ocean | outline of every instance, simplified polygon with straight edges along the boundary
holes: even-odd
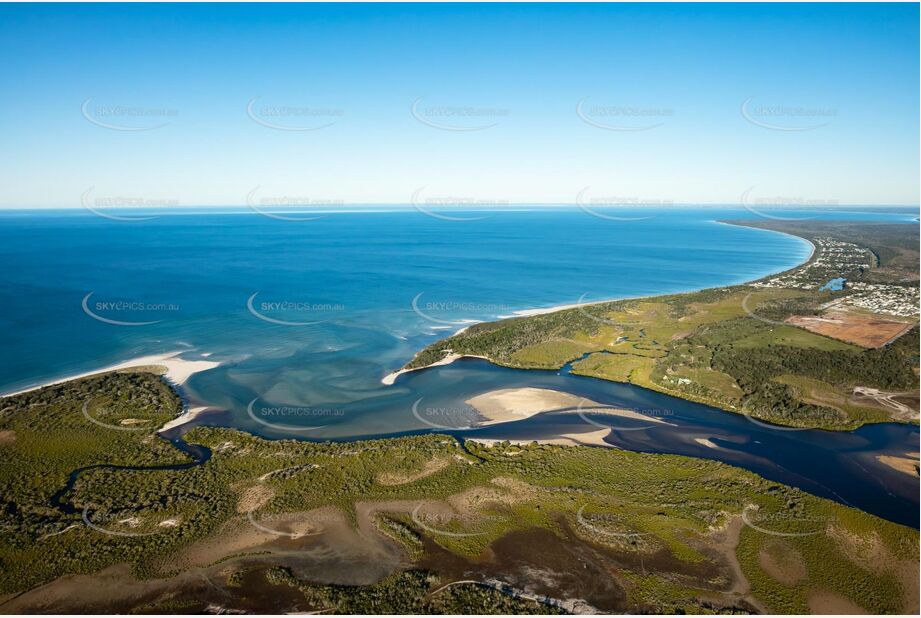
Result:
[[[212,408],[198,423],[238,427],[270,438],[351,439],[443,430],[463,436],[464,401],[490,389],[534,385],[567,390],[606,404],[663,409],[671,416],[672,424],[647,431],[614,431],[608,441],[633,450],[675,453],[719,459],[902,522],[917,525],[917,489],[873,460],[875,453],[903,453],[918,441],[917,427],[888,424],[851,433],[774,431],[749,422],[746,418],[633,387],[551,372],[517,372],[474,360],[402,376],[391,386],[380,380],[409,360],[421,347],[472,323],[559,305],[678,292],[741,283],[793,267],[809,257],[812,245],[802,239],[774,232],[724,224],[720,220],[760,218],[758,212],[729,208],[679,207],[611,211],[622,219],[574,208],[517,208],[513,211],[474,211],[441,217],[414,210],[381,208],[350,212],[324,212],[308,221],[303,213],[260,213],[236,209],[146,213],[136,220],[113,219],[84,211],[11,211],[0,214],[0,296],[0,391],[9,392],[142,356],[179,351],[182,358],[220,363],[191,377],[182,389],[190,406]],[[487,437],[537,437],[559,433],[578,419],[552,415],[475,431]],[[917,210],[853,210],[807,214],[824,218],[884,221],[915,221]],[[443,428],[432,427],[413,410],[420,405],[452,412]],[[696,438],[708,438],[720,448],[703,446]]]

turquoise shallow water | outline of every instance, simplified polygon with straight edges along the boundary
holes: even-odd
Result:
[[[526,309],[595,300],[682,291],[741,282],[793,266],[808,256],[808,243],[790,236],[714,223],[717,218],[743,217],[747,212],[663,208],[642,221],[609,221],[575,210],[474,213],[485,218],[472,221],[445,221],[414,211],[328,214],[314,221],[278,220],[247,211],[218,214],[168,214],[147,220],[114,221],[83,212],[0,215],[0,296],[0,342],[6,352],[0,360],[0,390],[10,390],[147,354],[184,350],[189,358],[205,353],[226,365],[192,380],[189,390],[206,402],[242,411],[253,396],[272,396],[281,405],[338,405],[380,395],[380,378],[409,359],[418,348],[473,321],[491,319]]]
[[[807,258],[812,248],[802,239],[766,231],[716,223],[720,219],[757,218],[743,209],[671,208],[638,213],[651,218],[617,222],[574,209],[476,213],[476,221],[448,221],[411,210],[328,214],[314,221],[286,221],[245,211],[162,214],[144,221],[115,221],[82,212],[0,213],[0,346],[0,390],[13,390],[140,356],[181,350],[184,358],[218,360],[219,367],[194,375],[183,389],[191,403],[218,410],[199,422],[235,426],[272,438],[345,439],[423,431],[456,431],[471,414],[465,400],[492,389],[530,385],[567,390],[607,404],[660,412],[671,424],[650,429],[619,428],[607,440],[625,448],[715,458],[901,522],[917,526],[917,483],[877,463],[875,454],[902,454],[918,444],[917,428],[887,424],[849,434],[779,431],[753,423],[742,417],[622,385],[547,372],[519,372],[472,361],[400,377],[392,387],[381,384],[381,378],[410,359],[419,348],[474,321],[486,320],[528,309],[595,300],[676,292],[743,282],[792,267]],[[477,432],[486,436],[532,438],[586,430],[584,419],[557,414]],[[915,213],[852,212],[823,214],[827,218],[907,221]],[[707,448],[695,438],[711,438],[720,448]]]

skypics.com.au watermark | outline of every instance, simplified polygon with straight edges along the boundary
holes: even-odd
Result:
[[[425,292],[420,292],[411,300],[411,307],[414,313],[425,320],[445,327],[458,325],[469,322],[472,316],[498,316],[513,310],[510,305],[500,303],[489,303],[450,299],[440,300],[421,300]]]
[[[313,214],[312,209],[329,207],[333,206],[340,207],[344,205],[345,201],[341,199],[286,195],[266,196],[258,196],[262,186],[257,186],[246,195],[245,203],[250,210],[264,216],[275,220],[300,222],[311,221],[322,218],[323,214]]]
[[[674,116],[674,109],[664,107],[646,107],[590,103],[591,97],[585,97],[576,104],[576,114],[584,122],[593,127],[609,131],[620,132],[638,132],[651,130],[663,126],[666,120]]]
[[[110,130],[125,132],[143,132],[162,128],[168,126],[180,113],[176,108],[116,104],[110,105],[94,103],[92,97],[84,100],[81,106],[81,114],[87,121],[96,126]]]
[[[180,311],[179,303],[163,302],[152,302],[132,300],[90,300],[95,292],[91,291],[84,296],[81,302],[81,308],[86,315],[100,322],[117,326],[145,326],[160,323],[165,319],[164,315]],[[156,316],[157,319],[148,319]]]
[[[246,114],[252,121],[261,126],[278,131],[295,132],[306,132],[319,130],[333,126],[346,114],[342,108],[258,104],[260,97],[254,97],[246,104]]]
[[[311,302],[298,299],[264,300],[256,301],[259,292],[255,292],[246,300],[246,308],[251,315],[265,322],[278,325],[291,326],[310,326],[329,321],[334,314],[340,313],[346,310],[345,305],[340,303],[320,302]]]
[[[444,131],[455,132],[475,132],[493,128],[499,125],[511,112],[506,108],[482,107],[463,105],[427,105],[423,103],[424,98],[418,98],[411,104],[410,111],[413,118],[423,125]]]
[[[839,113],[838,109],[829,107],[792,105],[758,105],[753,103],[754,97],[750,97],[743,101],[740,107],[740,113],[747,122],[764,129],[782,132],[799,132],[815,130],[827,126],[832,118],[836,118]]]
[[[97,216],[114,221],[144,221],[157,218],[159,214],[147,213],[131,213],[130,210],[155,209],[170,208],[180,206],[180,201],[176,198],[156,198],[137,196],[100,196],[92,197],[96,187],[90,187],[81,194],[80,203],[82,207]]]
[[[247,404],[247,414],[254,421],[262,425],[278,431],[293,433],[300,433],[318,430],[336,422],[345,415],[345,410],[341,408],[318,406],[298,406],[284,405],[278,406],[264,405],[257,405],[261,397],[256,397]]]

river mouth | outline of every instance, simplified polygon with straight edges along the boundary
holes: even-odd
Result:
[[[315,417],[286,417],[284,423],[267,424],[230,412],[208,413],[164,436],[173,440],[196,425],[232,427],[269,439],[353,441],[426,433],[446,433],[459,439],[542,440],[612,427],[604,441],[611,446],[638,452],[689,456],[716,460],[749,470],[767,478],[917,529],[919,522],[919,499],[917,479],[880,463],[877,456],[900,456],[918,449],[919,431],[916,425],[889,423],[866,425],[854,431],[796,430],[754,421],[748,417],[651,391],[637,386],[575,375],[565,371],[523,370],[501,367],[480,359],[462,359],[452,364],[401,375],[385,397],[339,407],[340,414],[327,416],[319,429]],[[542,413],[527,419],[477,428],[466,428],[464,413],[472,408],[466,402],[475,396],[500,389],[537,388],[561,391],[604,405],[650,413],[667,422],[653,423],[630,419],[611,419],[570,410]],[[423,415],[421,409],[438,412]]]

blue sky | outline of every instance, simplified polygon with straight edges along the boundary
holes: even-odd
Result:
[[[126,198],[181,205],[242,205],[249,199],[263,202],[407,203],[411,200],[570,203],[576,200],[731,203],[748,200],[854,204],[919,204],[919,6],[910,4],[364,5],[0,5],[0,136],[0,207],[71,207]]]

